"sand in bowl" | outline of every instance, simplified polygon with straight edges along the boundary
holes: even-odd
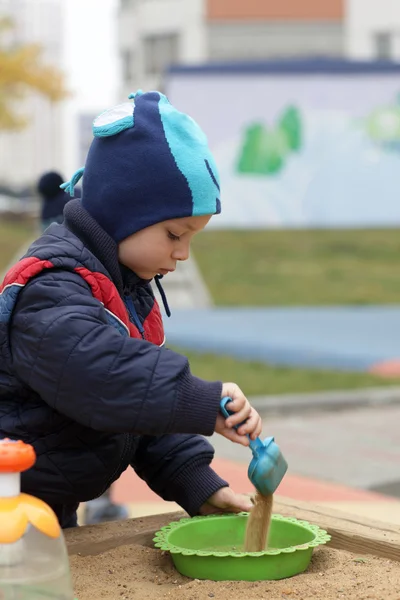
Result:
[[[259,552],[267,549],[268,537],[271,522],[273,503],[273,495],[262,495],[258,490],[253,500],[254,506],[249,516],[246,531],[244,548],[245,552]]]

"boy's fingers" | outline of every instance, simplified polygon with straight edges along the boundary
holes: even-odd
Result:
[[[236,495],[235,499],[231,502],[230,507],[235,512],[249,512],[252,510],[253,506],[250,500],[250,499]]]
[[[247,436],[240,435],[233,429],[225,429],[225,430],[221,432],[223,436],[232,441],[236,443],[238,443],[242,445],[247,446],[249,445],[249,441],[247,437]]]
[[[247,400],[244,395],[240,394],[241,395],[237,395],[228,403],[227,408],[231,411],[235,413],[242,409],[245,405],[247,402]]]
[[[262,426],[261,418],[259,415],[246,400],[246,404],[243,408],[226,419],[220,414],[217,418],[216,431],[231,441],[238,443],[244,446],[249,446],[249,441],[248,436],[253,440],[261,434]],[[242,425],[237,429],[234,427],[242,423]]]
[[[227,419],[226,424],[228,427],[232,427],[247,420],[249,417],[251,413],[251,407],[248,403],[246,406],[237,412],[236,412]]]
[[[262,431],[262,424],[260,419],[260,422],[254,430],[250,433],[249,434],[252,440],[257,439],[255,438],[259,437]]]
[[[238,429],[238,433],[242,435],[248,434],[252,436],[253,439],[258,436],[261,432],[262,425],[260,416],[254,410],[251,415],[245,423]]]

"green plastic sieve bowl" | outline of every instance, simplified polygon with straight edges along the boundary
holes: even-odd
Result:
[[[203,517],[185,518],[161,528],[155,535],[154,542],[156,548],[170,552],[176,569],[182,574],[191,578],[217,581],[230,580],[256,581],[281,579],[293,576],[306,570],[310,562],[313,550],[317,546],[328,542],[331,538],[327,532],[307,522],[277,515],[272,516],[269,538],[269,549],[254,553],[244,552],[243,546],[248,513],[213,515]]]

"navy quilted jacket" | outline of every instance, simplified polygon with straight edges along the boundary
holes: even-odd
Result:
[[[164,499],[176,501],[192,515],[209,496],[227,483],[218,477],[209,465],[213,457],[213,448],[201,435],[213,434],[221,393],[221,383],[200,380],[191,374],[186,358],[159,346],[163,341],[162,319],[150,286],[118,263],[116,245],[81,206],[79,200],[73,200],[66,205],[64,225],[53,224],[29,249],[26,255],[7,275],[0,292],[0,436],[23,440],[33,445],[38,456],[36,465],[22,476],[22,489],[43,499],[55,508],[62,525],[69,508],[102,494],[129,465]]]

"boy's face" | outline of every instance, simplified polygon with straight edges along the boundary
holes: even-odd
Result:
[[[152,279],[158,274],[164,275],[175,270],[177,262],[189,259],[190,244],[194,235],[205,228],[212,215],[206,216],[194,216],[174,219],[158,223],[135,233],[118,244],[118,257],[120,262],[138,275],[142,279]]]

